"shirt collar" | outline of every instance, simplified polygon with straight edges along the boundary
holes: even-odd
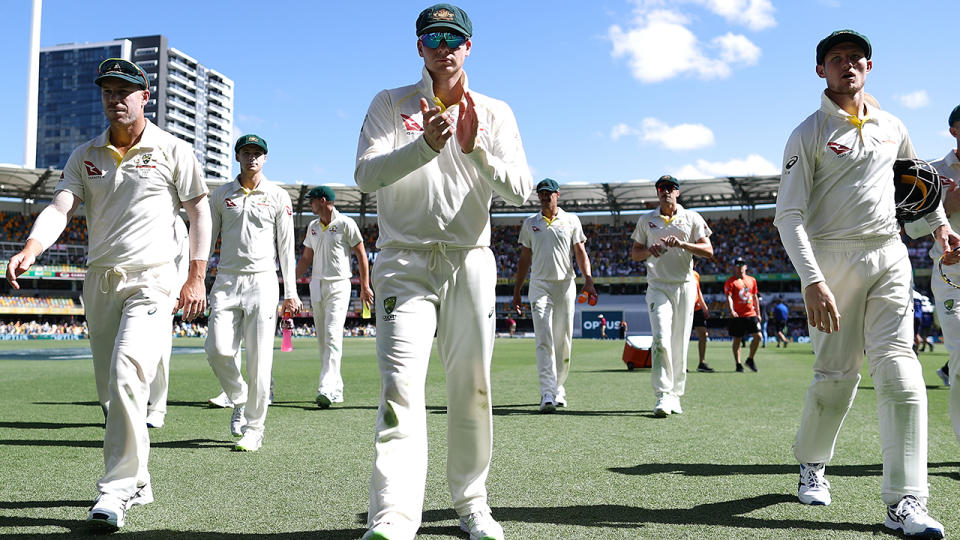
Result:
[[[422,69],[422,77],[418,86],[421,93],[429,97],[430,104],[438,104],[439,99],[434,95],[432,76],[425,66]],[[469,90],[468,83],[468,79],[465,69],[461,76],[463,91],[466,92]],[[440,104],[443,109],[451,106],[455,104]]]
[[[153,124],[149,119],[145,119],[146,123],[138,143],[133,147],[143,149],[154,149],[158,146],[162,130]],[[95,140],[93,146],[99,148],[107,147],[111,145],[109,138],[110,127],[107,127]]]
[[[821,110],[827,114],[839,117],[849,121],[856,118],[843,109],[831,99],[827,95],[825,90],[821,95]],[[864,107],[865,115],[863,119],[856,119],[858,123],[865,123],[872,120],[875,120],[874,112],[871,106],[865,102]]]
[[[949,167],[956,167],[960,164],[960,160],[958,160],[955,149],[951,149],[944,158],[945,164]]]
[[[242,185],[239,180],[239,173],[231,183],[232,185],[231,193],[235,193],[239,192],[248,193],[248,190],[244,187]],[[249,193],[261,193],[266,191],[265,189],[270,181],[264,176],[259,183],[255,189],[249,191]]]

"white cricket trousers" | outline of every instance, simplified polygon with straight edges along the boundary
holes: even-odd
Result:
[[[148,413],[157,412],[166,415],[169,381],[169,367],[172,350],[172,340],[171,348],[167,350],[163,356],[155,377],[151,383],[148,404]],[[186,227],[179,218],[176,222],[175,230],[178,236],[181,251],[174,260],[177,271],[177,280],[173,293],[175,298],[179,296],[179,292],[188,277],[189,265],[189,245]],[[171,314],[171,334],[173,315]]]
[[[83,297],[93,359],[95,377],[99,402],[108,410],[104,440],[105,475],[97,482],[99,491],[127,498],[131,497],[139,486],[149,483],[147,465],[149,454],[149,436],[146,425],[147,404],[149,397],[149,386],[154,377],[163,354],[171,345],[170,317],[174,304],[176,270],[172,262],[158,266],[134,269],[89,267],[84,282]]]
[[[246,429],[263,432],[269,397],[279,295],[279,284],[276,273],[271,271],[246,274],[218,273],[210,295],[210,314],[205,349],[212,369],[224,390],[235,406],[245,405]],[[245,349],[247,378],[249,385],[245,383],[237,361],[242,341]]]
[[[381,249],[374,267],[374,283],[377,296],[377,349],[381,380],[381,392],[375,435],[375,456],[370,488],[369,528],[385,522],[402,531],[400,538],[413,538],[421,523],[427,465],[427,439],[425,397],[425,381],[435,330],[437,337],[437,352],[446,374],[447,430],[447,479],[455,510],[462,516],[489,508],[485,484],[492,456],[492,414],[490,390],[490,368],[494,342],[496,265],[490,248],[454,249],[438,245],[431,250]]]
[[[960,442],[960,380],[957,375],[960,370],[960,290],[945,283],[939,275],[938,269],[934,266],[931,278],[931,290],[934,294],[937,314],[943,334],[944,343],[949,355],[948,365],[950,385],[949,392],[949,414],[956,437]],[[947,266],[944,267],[954,284],[960,282],[960,267],[956,265],[951,268]]]
[[[565,400],[564,384],[568,375],[571,357],[573,324],[575,306],[576,290],[573,278],[559,281],[545,280],[531,280],[528,293],[536,341],[536,356],[541,396],[548,393],[559,399]]]
[[[649,283],[646,295],[653,339],[651,350],[651,382],[656,397],[670,396],[679,397],[685,393],[686,358],[689,345],[693,319],[693,309],[696,299],[696,283],[691,277],[689,281],[676,284]]]
[[[311,304],[322,364],[317,391],[328,396],[343,395],[343,380],[341,376],[341,368],[343,333],[347,310],[350,302],[351,284],[350,279],[334,280],[312,279],[310,283]]]
[[[881,497],[886,504],[896,504],[904,495],[913,495],[924,501],[928,497],[927,474],[927,402],[920,364],[913,351],[912,304],[912,269],[906,248],[898,236],[871,242],[853,241],[812,241],[813,251],[827,284],[834,295],[840,316],[840,331],[827,334],[810,327],[811,340],[816,357],[813,365],[814,379],[807,392],[800,425],[794,444],[795,455],[800,463],[828,463],[833,455],[837,435],[856,393],[865,350],[869,369],[876,391],[883,462]]]

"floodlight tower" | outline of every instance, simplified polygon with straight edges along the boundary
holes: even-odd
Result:
[[[28,168],[35,168],[36,162],[37,120],[39,76],[39,52],[42,0],[33,0],[32,5],[30,44],[29,49],[27,101],[26,108],[24,150],[23,167]]]

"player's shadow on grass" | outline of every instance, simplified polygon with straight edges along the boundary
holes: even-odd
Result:
[[[884,531],[880,525],[848,522],[821,522],[802,519],[776,519],[751,517],[746,514],[779,504],[796,504],[796,496],[781,494],[768,494],[758,496],[698,505],[691,508],[647,508],[625,505],[606,504],[546,507],[493,507],[493,515],[502,523],[516,522],[553,525],[619,529],[642,528],[652,524],[687,526],[700,526],[807,531],[820,531],[822,535],[830,531],[850,531],[876,534]],[[428,510],[423,513],[423,523],[449,520],[454,514],[452,509],[440,510]],[[457,526],[451,527],[422,527],[420,532],[435,532],[439,534],[460,534]]]
[[[0,446],[19,446],[52,447],[102,448],[103,444],[102,439],[92,440],[55,440],[33,439],[0,439]],[[177,440],[151,443],[151,448],[205,449],[218,448],[233,448],[234,444],[220,440],[206,439],[191,439],[187,440]]]
[[[90,427],[103,428],[103,423],[99,422],[95,423],[80,423],[58,422],[0,422],[0,429],[4,428],[11,429],[60,429],[79,428]]]
[[[776,475],[781,474],[794,475],[799,473],[799,466],[795,464],[718,464],[682,463],[650,463],[637,465],[632,467],[617,467],[607,468],[611,472],[628,475],[677,474],[687,476],[768,475]],[[846,476],[855,477],[882,476],[882,464],[868,464],[866,465],[831,465],[827,467],[827,476]],[[950,478],[958,477],[957,468],[960,463],[956,462],[930,462],[928,466],[928,475]],[[941,473],[938,469],[944,469]]]
[[[83,406],[93,406],[100,407],[100,403],[97,401],[79,401],[67,402],[45,401],[38,402],[33,402],[34,405],[60,405]]]

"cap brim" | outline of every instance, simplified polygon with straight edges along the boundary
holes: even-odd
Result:
[[[146,89],[144,80],[140,77],[118,72],[109,72],[99,76],[94,81],[98,86],[101,85],[102,81],[108,78],[116,78],[134,84],[142,89]]]
[[[418,36],[435,31],[443,29],[453,31],[469,38],[472,36],[464,30],[462,27],[445,22],[434,22],[419,30]]]
[[[865,57],[869,60],[872,54],[871,46],[862,38],[853,34],[841,34],[828,39],[824,44],[822,51],[823,56],[818,63],[822,64],[826,57],[826,55],[832,48],[841,43],[848,42],[854,43],[864,51]]]

